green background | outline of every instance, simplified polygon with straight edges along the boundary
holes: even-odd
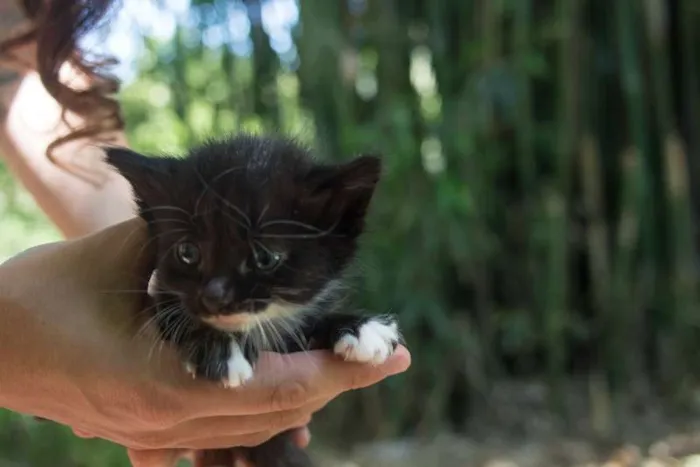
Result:
[[[382,153],[387,169],[373,206],[356,286],[362,308],[398,314],[413,357],[413,368],[406,374],[334,402],[312,426],[321,445],[347,448],[359,442],[388,438],[427,439],[448,431],[469,440],[494,436],[521,441],[530,437],[572,434],[599,443],[646,442],[688,427],[697,412],[700,339],[698,297],[697,189],[699,76],[700,10],[694,1],[648,0],[373,0],[361,1],[299,0],[300,22],[293,30],[294,51],[280,57],[272,48],[264,26],[255,20],[255,0],[250,1],[252,54],[239,56],[225,39],[219,46],[202,42],[203,33],[226,25],[226,1],[193,1],[188,23],[179,25],[172,40],[164,41],[145,33],[137,62],[137,77],[120,92],[132,146],[141,151],[180,151],[208,136],[237,131],[282,131],[313,143],[324,157],[336,161],[364,152]],[[0,411],[0,465],[63,466],[127,466],[122,450],[102,442],[77,440],[66,430]],[[59,237],[31,200],[0,165],[1,258],[33,245]],[[546,417],[548,429],[536,428],[532,412]],[[677,17],[667,15],[673,5],[681,9]]]

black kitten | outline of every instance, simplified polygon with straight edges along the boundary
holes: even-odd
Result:
[[[157,243],[157,259],[148,292],[156,300],[156,316],[163,338],[175,342],[193,376],[221,381],[228,387],[236,387],[251,378],[259,350],[291,352],[314,348],[331,349],[346,360],[378,364],[390,357],[400,339],[396,322],[388,317],[365,318],[339,312],[343,274],[356,255],[358,237],[363,233],[366,212],[380,176],[381,164],[376,157],[363,156],[344,164],[326,165],[314,161],[307,150],[287,139],[264,137],[240,136],[194,148],[186,158],[147,157],[122,148],[106,148],[107,159],[132,185],[141,217],[148,222],[151,240]],[[311,465],[305,453],[293,445],[285,433],[246,453],[260,467],[298,467]]]

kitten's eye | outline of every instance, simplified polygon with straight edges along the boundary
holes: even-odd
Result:
[[[265,272],[269,272],[277,268],[282,261],[282,255],[278,253],[269,251],[269,250],[263,248],[255,249],[254,255],[255,265],[257,270]]]
[[[200,260],[200,252],[198,247],[194,243],[190,242],[183,242],[178,245],[176,251],[178,259],[183,263],[190,266],[197,264]]]

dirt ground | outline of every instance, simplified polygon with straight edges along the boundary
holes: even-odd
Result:
[[[652,397],[642,390],[638,394],[613,402],[588,381],[584,384],[576,384],[566,389],[563,403],[567,414],[566,421],[552,410],[550,395],[542,385],[530,383],[507,383],[488,395],[489,416],[472,420],[470,429],[463,434],[438,434],[420,439],[404,439],[369,443],[357,446],[348,453],[339,454],[317,449],[315,455],[320,467],[691,467],[700,467],[700,396],[682,407],[669,408],[669,402]]]
[[[348,455],[336,455],[317,451],[316,456],[321,467],[682,467],[700,467],[700,435],[677,435],[668,440],[660,440],[650,446],[625,445],[607,449],[586,440],[564,439],[549,441],[527,441],[519,443],[478,443],[473,440],[449,435],[441,435],[430,441],[401,441],[378,443],[359,447]]]

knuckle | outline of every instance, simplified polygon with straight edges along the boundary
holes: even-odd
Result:
[[[158,406],[151,404],[142,404],[134,413],[134,417],[136,417],[142,426],[148,428],[159,428],[167,425],[167,422],[165,412]]]
[[[142,425],[146,427],[158,427],[164,424],[164,419],[163,415],[160,410],[150,405],[142,405],[136,412],[135,410],[134,416],[138,418]]]
[[[311,421],[312,417],[310,414],[307,413],[299,415],[293,423],[286,427],[285,431],[291,429],[300,428],[309,425]]]
[[[312,415],[310,414],[308,410],[296,410],[298,411],[284,413],[280,414],[270,428],[270,431],[276,434],[295,428],[306,426],[311,420]]]
[[[135,441],[139,448],[140,449],[159,449],[164,445],[164,441],[161,436],[155,433],[141,433]]]
[[[300,417],[300,411],[288,411],[286,412],[279,412],[272,415],[272,419],[269,427],[271,431],[281,431],[287,428],[292,424],[296,422]]]
[[[157,390],[152,390],[146,393],[150,396],[142,398],[139,402],[138,410],[135,414],[147,428],[159,428],[170,427],[178,424],[181,420],[181,406],[177,403],[177,399],[170,394],[169,391]]]
[[[272,393],[271,402],[272,407],[277,410],[285,410],[297,408],[307,402],[310,397],[310,389],[307,381],[286,381],[279,384]]]
[[[361,369],[364,371],[355,371],[349,376],[347,389],[352,390],[361,389],[366,387],[373,383],[373,377],[376,370],[372,366],[368,366]]]

